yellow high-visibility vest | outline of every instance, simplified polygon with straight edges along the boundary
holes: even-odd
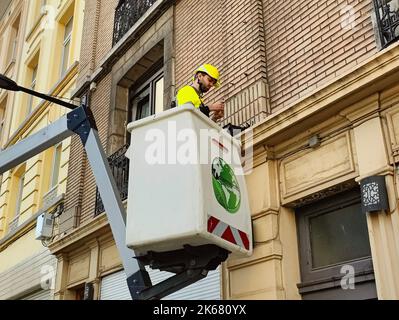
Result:
[[[177,92],[176,98],[177,106],[180,106],[187,103],[191,103],[197,108],[199,108],[203,103],[195,89],[191,86],[188,85],[183,87]]]

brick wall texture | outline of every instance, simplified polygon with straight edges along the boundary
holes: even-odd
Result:
[[[372,0],[326,0],[322,1],[312,0],[300,0],[289,6],[283,5],[282,1],[272,0],[264,0],[264,13],[267,60],[267,73],[270,90],[271,106],[273,110],[279,109],[289,105],[309,93],[354,67],[377,52],[371,17]]]
[[[81,83],[97,68],[99,63],[112,48],[113,22],[115,9],[119,0],[86,0],[85,5],[85,11],[84,28],[80,61],[80,68],[78,82]],[[80,207],[80,225],[94,216],[94,212],[96,191],[96,184],[79,137],[74,136],[71,141],[70,166],[69,164],[70,173],[68,178],[65,203],[65,209],[68,210],[76,207]],[[110,73],[98,83],[96,91],[94,91],[91,97],[90,106],[93,112],[97,125],[101,142],[106,149],[109,115],[111,79]]]
[[[115,9],[119,1],[117,0],[85,0],[85,14],[80,63],[80,69],[79,73],[78,84],[84,82],[87,76],[94,72],[99,65],[99,63],[112,48],[112,41],[113,31],[114,15]]]
[[[175,20],[176,76],[176,87],[179,88],[190,81],[195,70],[201,63],[211,63],[220,68],[222,88],[215,90],[206,95],[205,102],[221,99],[227,100],[261,79],[266,80],[266,73],[264,31],[262,12],[262,2],[257,0],[218,0],[214,1],[200,0],[181,0],[176,3]]]
[[[205,102],[210,102],[221,98],[225,99],[230,122],[241,123],[257,114],[262,114],[258,121],[270,113],[293,104],[304,96],[317,90],[325,84],[357,66],[377,52],[371,16],[373,2],[369,0],[299,0],[288,5],[276,0],[178,0],[175,4],[174,16],[175,80],[177,89],[190,82],[195,68],[202,63],[210,63],[220,67],[222,87],[206,95]],[[98,67],[100,62],[112,47],[113,19],[117,0],[86,0],[84,31],[81,54],[79,81],[81,82]],[[66,200],[66,209],[79,204],[82,208],[81,223],[93,217],[95,201],[95,184],[78,139],[74,138],[71,145],[71,155]],[[93,92],[91,105],[98,124],[101,140],[105,145],[107,138],[112,79],[109,74],[97,84],[97,89]]]

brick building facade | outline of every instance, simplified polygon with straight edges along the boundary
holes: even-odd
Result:
[[[54,220],[58,221],[56,211],[62,212],[68,174],[68,164],[70,140],[66,139],[1,174],[0,185],[0,299],[53,299],[53,282],[57,261],[46,246],[48,239],[39,240],[35,230],[37,219],[45,213],[53,214]],[[54,0],[40,1],[13,0],[0,2],[0,73],[14,80],[18,85],[43,93],[68,99],[75,87],[78,72],[84,3],[75,0],[59,1]],[[21,92],[15,92],[1,89],[0,94],[0,120],[1,150],[12,148],[23,139],[34,140],[33,135],[66,114],[65,108]],[[10,157],[4,153],[2,162],[4,167],[4,158]]]
[[[397,224],[397,173],[394,169],[398,160],[397,87],[397,43],[379,29],[382,10],[373,6],[379,1],[299,1],[289,8],[274,0],[217,1],[167,0],[150,1],[137,22],[120,34],[123,25],[116,22],[118,9],[131,1],[86,0],[85,21],[77,89],[73,95],[87,99],[97,121],[100,137],[109,156],[130,141],[125,128],[141,106],[139,96],[148,88],[161,91],[164,110],[168,109],[177,89],[190,82],[193,71],[201,63],[210,63],[220,67],[222,87],[207,94],[205,102],[223,98],[226,104],[226,117],[222,123],[251,124],[253,132],[254,158],[254,170],[247,178],[254,229],[254,255],[248,259],[230,260],[222,266],[222,297],[226,299],[377,298],[393,299],[399,296],[399,280],[393,271],[399,265],[399,255],[395,243],[384,249],[384,243],[392,243],[399,235]],[[51,251],[58,256],[57,297],[71,298],[83,283],[93,283],[98,298],[102,277],[121,268],[104,213],[95,215],[97,204],[95,182],[78,138],[72,138],[65,206],[59,232],[64,236],[51,245]],[[359,256],[325,257],[326,263],[309,271],[306,267],[306,243],[316,241],[309,232],[309,215],[330,203],[353,202],[353,206],[360,206],[359,182],[365,177],[376,174],[386,176],[391,213],[367,213],[367,223],[363,216],[355,215],[351,221],[363,221],[363,229],[354,231],[350,243],[363,237],[369,238],[369,246],[348,251],[359,252]],[[340,270],[328,264],[341,266],[352,260],[358,290],[344,292],[339,285]],[[321,240],[329,241],[344,251],[336,239]],[[392,12],[397,12],[396,1],[390,1]],[[322,222],[319,226],[321,234],[326,234]],[[315,137],[317,144],[311,144],[309,139]]]

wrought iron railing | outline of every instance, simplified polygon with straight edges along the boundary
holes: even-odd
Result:
[[[374,4],[377,21],[378,29],[379,30],[382,48],[386,47],[391,43],[399,39],[399,2],[396,0],[373,0]]]
[[[131,28],[144,14],[157,0],[120,0],[116,8],[115,13],[114,25],[113,44],[114,46]]]
[[[122,201],[127,199],[128,193],[128,187],[129,165],[129,161],[125,154],[129,146],[130,145],[125,145],[117,151],[108,158],[109,163],[112,173],[117,185],[118,190],[119,190]],[[95,216],[105,211],[101,197],[97,187],[96,195]]]

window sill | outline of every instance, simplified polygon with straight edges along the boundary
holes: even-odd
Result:
[[[27,233],[35,227],[35,223],[37,218],[42,212],[40,211],[28,219],[14,230],[15,231],[7,231],[7,232],[6,236],[2,239],[0,239],[0,252],[16,241],[22,236]]]
[[[16,59],[14,58],[12,58],[7,65],[4,71],[4,75],[8,76],[8,77],[12,76],[8,74],[11,69],[15,64],[16,63]]]
[[[337,276],[326,279],[316,281],[306,282],[301,283],[297,285],[300,294],[304,294],[321,290],[330,289],[338,287],[341,287],[341,281],[344,275],[337,275]],[[355,275],[354,283],[359,284],[363,282],[374,281],[375,279],[374,272],[373,270],[369,270],[359,274]]]
[[[62,195],[58,197],[57,196],[58,188],[58,184],[57,184],[48,191],[47,193],[43,195],[43,203],[42,208],[43,206],[43,211],[46,211],[53,208],[61,201],[63,197]]]
[[[38,27],[39,26],[42,19],[46,14],[47,13],[41,13],[36,20],[32,27],[27,34],[25,41],[28,42],[32,35]]]
[[[8,225],[7,232],[6,234],[8,234],[6,235],[14,233],[18,228],[18,225],[19,215],[15,217],[10,222]]]

